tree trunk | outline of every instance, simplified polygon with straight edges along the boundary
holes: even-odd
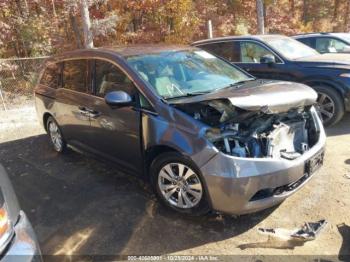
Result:
[[[84,37],[84,47],[87,48],[93,48],[93,38],[91,28],[91,24],[89,14],[89,12],[87,0],[80,0],[81,6],[80,5],[81,10],[81,14],[82,22]]]
[[[256,0],[257,19],[258,30],[258,34],[264,34],[264,13],[263,0]]]
[[[293,17],[295,16],[295,0],[289,0],[290,4],[290,6]]]
[[[77,23],[76,18],[72,12],[70,12],[69,17],[70,15],[70,20],[72,28],[74,32],[77,45],[77,46],[79,49],[82,48],[80,33]]]
[[[303,21],[305,25],[308,21],[308,17],[307,13],[308,9],[308,5],[307,0],[303,0]]]
[[[349,24],[350,8],[350,1],[348,0],[346,6],[345,14],[344,27],[344,32],[349,32]]]
[[[340,0],[334,0],[334,4],[333,15],[332,19],[333,27],[333,31],[337,31],[338,25],[338,14],[339,10]]]
[[[334,4],[333,15],[333,20],[334,22],[337,18],[338,12],[340,1],[341,0],[334,0]]]
[[[51,0],[52,8],[55,19],[57,16],[56,8],[54,0]]]

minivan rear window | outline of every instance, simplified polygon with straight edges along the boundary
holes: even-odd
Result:
[[[66,61],[64,62],[63,71],[63,88],[80,92],[87,92],[87,60],[72,60]]]
[[[61,70],[61,64],[53,63],[51,63],[47,65],[40,81],[40,84],[44,85],[49,87],[56,88],[59,86],[59,81]]]

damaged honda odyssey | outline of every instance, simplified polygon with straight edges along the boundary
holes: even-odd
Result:
[[[259,80],[224,60],[196,47],[145,45],[139,46],[90,49],[69,52],[48,59],[35,91],[37,113],[50,138],[54,151],[64,152],[67,147],[95,154],[117,163],[118,168],[134,174],[139,174],[149,179],[160,201],[179,212],[194,215],[201,215],[211,211],[235,215],[255,212],[279,204],[306,184],[323,163],[326,136],[320,118],[314,107],[317,97],[314,90],[303,84],[270,80]]]

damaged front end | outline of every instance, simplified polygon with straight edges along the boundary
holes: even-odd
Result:
[[[298,93],[293,88],[293,93],[288,93],[288,89],[283,93],[281,87],[277,92],[275,87],[274,92],[260,93],[251,94],[243,96],[235,96],[226,98],[218,97],[212,100],[203,99],[196,102],[186,103],[176,103],[176,107],[209,126],[206,132],[206,137],[219,151],[232,156],[244,158],[280,158],[290,160],[296,159],[306,152],[318,141],[319,135],[319,130],[315,124],[315,120],[310,110],[315,102],[317,97],[316,93],[308,87],[308,90],[303,89]]]
[[[238,89],[231,89],[196,97],[181,100],[173,103],[175,107],[196,119],[207,126],[203,135],[217,153],[210,160],[200,167],[202,173],[208,185],[208,193],[213,209],[225,213],[238,215],[255,212],[276,205],[294,193],[307,183],[315,171],[322,166],[324,154],[325,134],[321,121],[313,105],[316,101],[317,95],[315,91],[304,85],[286,82],[271,82],[260,84],[252,83],[250,87]]]

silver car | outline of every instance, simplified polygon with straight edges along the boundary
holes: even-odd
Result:
[[[325,135],[321,121],[314,107],[317,95],[314,90],[303,84],[269,80],[258,80],[237,67],[205,51],[193,47],[175,46],[136,46],[80,50],[62,54],[49,60],[35,91],[38,116],[50,137],[54,150],[64,152],[67,146],[91,152],[116,162],[122,168],[149,179],[159,199],[166,205],[180,212],[201,215],[211,210],[232,214],[240,214],[258,211],[279,203],[302,187],[323,163]]]
[[[40,249],[34,231],[26,215],[19,207],[18,202],[10,181],[4,168],[0,164],[0,249],[1,261],[42,261]]]

